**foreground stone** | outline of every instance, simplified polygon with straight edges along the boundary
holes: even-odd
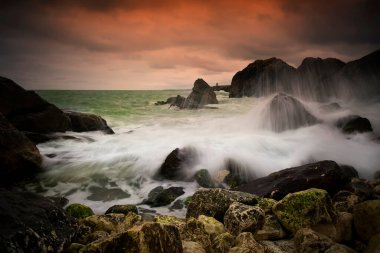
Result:
[[[277,240],[285,238],[288,234],[286,233],[277,219],[274,215],[266,215],[265,217],[265,221],[263,227],[258,230],[254,233],[254,238],[259,241],[264,240]]]
[[[253,233],[246,232],[239,234],[236,238],[236,246],[232,248],[229,252],[230,253],[264,253],[265,249],[264,247],[255,240],[252,234]]]
[[[51,200],[35,194],[26,192],[12,192],[0,188],[0,252],[33,252],[37,253],[42,252],[62,252],[64,248],[68,246],[76,231],[76,223],[74,219],[67,215],[60,205]]]
[[[307,228],[303,228],[298,231],[295,235],[294,240],[295,247],[298,253],[299,252],[310,252],[323,253],[327,251],[328,249],[334,245],[334,243],[331,239],[324,235],[318,233],[312,230]]]
[[[234,202],[239,202],[244,204],[253,205],[258,204],[258,197],[254,195],[248,193],[233,191],[226,190],[224,189],[217,188],[213,189],[200,189],[195,192],[189,204],[186,216],[188,217],[197,217],[202,214],[208,216],[213,217],[219,221],[223,222],[224,215],[228,209],[230,205]]]
[[[183,251],[183,253],[206,253],[205,249],[202,246],[202,245],[196,242],[190,241],[182,241]]]
[[[335,222],[337,218],[337,213],[329,195],[325,190],[317,189],[310,189],[308,190],[302,191],[295,193],[289,194],[284,198],[273,206],[273,212],[282,225],[289,231],[295,234],[300,228],[312,226],[321,222],[330,223]]]
[[[351,178],[359,176],[357,172],[354,168],[347,166],[340,166],[333,161],[319,161],[321,162],[312,163],[296,167],[285,169],[271,174],[265,177],[257,179],[237,188],[237,190],[254,194],[265,197],[273,198],[277,200],[281,199],[287,194],[311,188],[317,188],[326,190],[332,195],[343,188],[346,184],[350,182]]]
[[[229,207],[225,214],[224,219],[224,224],[226,228],[231,234],[236,236],[243,232],[249,232],[253,233],[262,228],[264,224],[265,220],[265,214],[263,210],[258,207],[245,205],[238,202],[233,202]]]
[[[69,205],[66,209],[67,214],[70,215],[75,218],[79,219],[89,217],[89,216],[94,215],[94,213],[90,207],[78,203],[74,203],[74,204]]]
[[[20,180],[34,176],[38,172],[42,170],[41,166],[42,158],[36,146],[23,134],[15,128],[5,119],[0,112],[0,185],[8,185]]]
[[[232,248],[235,244],[235,237],[229,233],[227,232],[226,232],[219,235],[215,238],[214,237],[212,248],[218,253],[228,253],[231,247]]]
[[[277,240],[273,241],[263,240],[265,241],[260,241],[260,245],[261,243],[265,248],[265,253],[293,253],[295,252],[295,248],[293,240]]]
[[[380,200],[369,200],[359,204],[354,207],[354,224],[356,233],[359,238],[367,243],[373,235],[380,233]]]
[[[86,246],[82,251],[84,253],[106,253],[111,252],[120,253],[124,252],[137,253],[183,253],[182,243],[179,231],[175,226],[171,225],[156,223],[143,223],[145,224],[135,226],[127,231],[113,235],[103,240],[96,241]]]

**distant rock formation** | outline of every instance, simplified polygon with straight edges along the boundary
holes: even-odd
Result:
[[[324,101],[331,97],[348,98],[376,98],[380,97],[380,49],[357,60],[349,62],[346,64],[338,59],[330,58],[325,59],[308,57],[304,59],[301,65],[296,69],[281,60],[276,58],[272,58],[265,60],[257,60],[242,70],[236,73],[232,79],[230,90],[230,97],[235,97],[252,96],[259,97],[268,95],[277,92],[284,92],[301,97],[320,101]]]
[[[203,106],[207,104],[218,104],[218,103],[215,92],[213,90],[203,79],[198,79],[194,82],[194,86],[191,93],[190,94],[186,99],[184,103],[182,108],[193,109],[201,108]]]
[[[279,93],[272,98],[265,109],[263,117],[265,126],[276,132],[281,132],[287,130],[294,129],[315,124],[319,121],[309,112],[307,110],[301,102],[295,98],[289,95],[283,93]]]

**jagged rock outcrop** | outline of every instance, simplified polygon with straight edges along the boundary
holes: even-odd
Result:
[[[318,121],[304,106],[300,101],[293,97],[284,93],[280,93],[275,95],[268,104],[263,113],[263,123],[265,127],[270,129],[276,132],[281,132],[287,130],[296,129],[302,127],[316,124]]]
[[[249,65],[244,69],[236,73],[232,79],[229,96],[234,97],[253,96],[258,97],[268,95],[277,92],[286,92],[291,93],[294,81],[296,80],[296,69],[292,67],[280,59],[276,58],[272,58],[265,60],[257,60]]]
[[[291,193],[312,188],[317,188],[326,190],[332,195],[341,189],[352,180],[350,179],[359,175],[354,168],[347,166],[339,166],[335,161],[319,161],[321,162],[312,163],[296,167],[285,169],[271,174],[265,177],[259,178],[237,188],[237,190],[265,197],[273,198],[279,200],[289,193]]]
[[[75,132],[101,131],[107,134],[114,134],[114,132],[107,124],[106,120],[105,120],[101,117],[93,114],[70,111],[65,111],[66,117],[67,115],[70,119],[71,125],[71,130]]]
[[[182,108],[193,109],[201,108],[203,106],[207,104],[218,104],[218,102],[216,98],[216,95],[212,88],[202,79],[198,79],[194,82],[194,86],[191,93],[190,94],[186,99],[182,107]]]
[[[39,171],[41,171],[42,158],[36,146],[22,133],[15,128],[5,119],[0,112],[0,185],[10,184],[19,180],[31,177]]]

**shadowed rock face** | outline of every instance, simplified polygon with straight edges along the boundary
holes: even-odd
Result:
[[[300,101],[289,95],[282,93],[280,93],[273,97],[273,98],[267,106],[266,110],[264,112],[264,125],[269,128],[276,132],[281,132],[286,130],[295,129],[305,126],[316,124],[318,121],[313,115],[309,113]]]
[[[93,114],[86,113],[82,113],[70,111],[66,111],[65,114],[70,118],[71,124],[71,129],[76,132],[100,131],[102,131],[105,133],[110,134],[114,134],[113,130],[108,126],[106,121],[101,117]]]
[[[287,194],[311,188],[317,188],[326,190],[331,194],[333,194],[350,182],[351,178],[359,176],[354,168],[347,166],[340,166],[333,161],[321,161],[314,163],[308,164],[297,167],[290,168],[278,171],[267,176],[252,181],[242,186],[238,187],[238,191],[246,192],[259,195],[260,196],[273,198],[277,200],[281,199]]]
[[[33,176],[36,173],[41,170],[41,165],[42,159],[38,150],[34,144],[22,133],[15,128],[5,119],[0,112],[0,185],[10,184],[15,181]]]
[[[191,93],[186,99],[183,105],[183,108],[194,109],[199,108],[207,104],[218,104],[218,102],[216,98],[216,95],[212,88],[202,79],[197,79],[194,84],[194,86]]]
[[[230,97],[256,96],[257,97],[268,95],[280,91],[292,93],[292,84],[296,77],[296,69],[279,59],[275,58],[271,58],[266,60],[258,60],[250,64],[244,69],[235,74],[232,80],[230,90]]]

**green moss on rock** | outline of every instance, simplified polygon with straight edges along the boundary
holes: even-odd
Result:
[[[66,211],[69,215],[78,219],[80,219],[88,217],[92,215],[94,215],[94,213],[90,207],[81,204],[76,203],[69,205],[66,209]]]
[[[313,188],[307,190],[289,194],[285,196],[282,200],[275,204],[272,209],[277,218],[285,228],[293,233],[297,232],[300,228],[312,226],[321,222],[331,223],[336,221],[337,216],[337,212],[327,191]]]
[[[137,205],[115,205],[111,207],[104,213],[106,214],[113,213],[128,214],[130,212],[134,212],[132,213],[138,214],[138,210],[136,206]]]

